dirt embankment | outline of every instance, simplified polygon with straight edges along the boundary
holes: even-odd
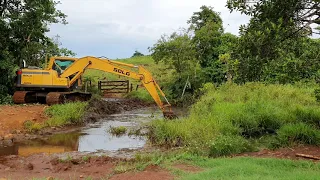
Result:
[[[32,135],[27,134],[24,129],[24,123],[27,121],[32,121],[38,123],[42,123],[46,121],[48,119],[44,112],[47,107],[48,106],[42,105],[16,105],[12,106],[0,106],[0,146],[3,145],[10,145],[13,143],[14,139],[25,138],[27,139],[32,137]]]
[[[235,157],[242,156],[247,157],[276,158],[284,159],[301,160],[311,160],[315,161],[320,162],[320,152],[320,147],[314,146],[296,146],[298,147],[290,148],[282,148],[275,150],[267,150],[269,149],[262,150],[258,152],[243,153],[238,155],[235,155]],[[319,158],[319,159],[316,159],[308,158],[309,157]],[[304,157],[300,155],[305,155],[305,157]]]
[[[151,179],[156,180],[164,180],[175,179],[167,170],[162,169],[157,166],[151,166],[147,167],[144,171],[140,172],[128,172],[120,174],[115,168],[119,162],[123,163],[129,160],[124,159],[118,159],[107,157],[89,157],[62,161],[57,158],[41,155],[36,155],[24,158],[16,156],[12,156],[0,158],[0,178],[23,179],[44,178],[51,179],[55,178],[62,179],[85,179],[90,177],[90,179],[114,179],[147,180]]]
[[[28,120],[36,122],[41,123],[47,120],[47,118],[44,113],[44,111],[47,106],[43,105],[22,105],[20,106],[0,106],[0,136],[4,136],[4,135],[12,133],[15,130],[22,130],[24,127],[24,122]]]

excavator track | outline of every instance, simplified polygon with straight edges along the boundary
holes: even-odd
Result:
[[[34,93],[35,92],[29,91],[16,91],[13,96],[13,100],[15,104],[20,104],[33,103],[33,99],[32,97]]]
[[[51,92],[47,94],[46,98],[46,102],[49,106],[51,105],[58,104],[62,104],[68,102],[82,101],[86,101],[90,100],[91,96],[91,94],[89,93],[71,92]]]
[[[47,94],[46,98],[46,102],[50,107],[50,105],[61,104],[65,102],[65,98],[64,93],[58,92],[51,92]]]

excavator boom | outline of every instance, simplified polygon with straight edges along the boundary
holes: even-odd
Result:
[[[46,97],[46,103],[51,104],[59,103],[65,99],[80,99],[87,100],[86,95],[78,92],[63,92],[62,89],[72,91],[79,85],[81,85],[81,78],[84,72],[88,69],[94,69],[118,75],[141,81],[141,82],[152,97],[157,105],[163,112],[165,117],[171,118],[175,118],[174,114],[172,113],[171,106],[162,90],[156,82],[149,71],[142,66],[138,66],[121,62],[104,59],[89,56],[81,58],[55,57],[50,58],[49,64],[46,70],[25,69],[19,70],[17,86],[26,89],[34,88],[47,89],[44,93]],[[14,96],[14,101],[17,103],[25,102],[31,94],[36,93],[33,91],[17,91]],[[38,92],[33,96],[41,97]]]

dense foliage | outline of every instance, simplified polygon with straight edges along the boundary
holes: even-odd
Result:
[[[195,12],[188,22],[190,26],[187,30],[184,29],[179,32],[175,32],[169,36],[163,35],[159,41],[151,48],[152,56],[156,63],[161,62],[171,65],[171,68],[176,71],[175,81],[168,87],[174,96],[174,99],[180,98],[182,93],[185,92],[185,97],[190,104],[190,96],[192,99],[204,82],[209,82],[222,83],[227,81],[226,75],[227,76],[234,72],[235,65],[235,61],[231,60],[230,53],[234,47],[238,39],[236,36],[229,33],[224,33],[222,21],[218,13],[214,11],[212,7],[202,6],[200,12]]]
[[[202,6],[199,12],[193,14],[188,22],[190,26],[188,31],[179,34],[175,33],[170,36],[164,36],[151,48],[152,56],[156,62],[163,61],[173,64],[172,68],[179,74],[183,71],[182,81],[174,84],[176,91],[181,92],[183,88],[183,84],[188,77],[196,77],[196,81],[191,83],[192,90],[191,93],[198,92],[198,89],[206,82],[211,82],[217,85],[220,85],[227,81],[238,83],[244,83],[258,81],[270,83],[294,83],[301,80],[308,81],[319,81],[320,71],[319,54],[320,56],[320,40],[309,37],[316,33],[318,28],[313,29],[314,25],[319,23],[319,2],[308,0],[295,0],[289,1],[273,0],[269,1],[265,0],[247,1],[229,0],[227,6],[231,11],[238,11],[252,17],[247,25],[241,25],[238,37],[229,33],[224,32],[222,19],[219,14],[212,7]],[[202,69],[196,72],[197,67]]]
[[[28,65],[37,66],[41,66],[44,61],[46,56],[55,55],[73,55],[72,52],[64,48],[60,49],[59,44],[55,39],[50,38],[45,34],[50,31],[49,25],[53,23],[61,23],[66,24],[66,15],[60,11],[56,9],[57,2],[53,0],[0,0],[0,72],[1,70],[0,79],[0,103],[4,103],[11,99],[8,95],[12,93],[13,89],[13,82],[15,74],[15,70],[22,65],[22,61],[25,59]]]
[[[228,2],[228,7],[232,10],[237,10],[248,15],[252,16],[249,24],[240,27],[240,38],[232,57],[239,60],[238,78],[238,82],[259,81],[286,83],[292,83],[301,79],[315,79],[318,75],[319,64],[318,62],[320,49],[318,40],[307,37],[314,32],[310,25],[319,23],[319,3],[314,1],[306,0],[299,0],[285,1],[277,0],[267,1],[263,0],[250,2],[244,1],[232,0]]]

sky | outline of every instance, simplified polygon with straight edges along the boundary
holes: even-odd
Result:
[[[187,20],[192,16],[193,12],[200,11],[200,7],[203,5],[214,7],[214,10],[220,13],[224,23],[225,32],[229,32],[238,35],[240,25],[248,23],[249,17],[242,15],[237,12],[231,13],[225,6],[227,0],[64,0],[56,7],[66,14],[68,23],[67,25],[55,24],[50,26],[51,31],[47,34],[51,37],[59,34],[62,46],[71,50],[77,54],[77,57],[90,56],[103,56],[111,59],[122,58],[128,58],[137,50],[145,54],[149,54],[148,48],[155,44],[162,34],[170,34],[182,27],[188,28]]]

